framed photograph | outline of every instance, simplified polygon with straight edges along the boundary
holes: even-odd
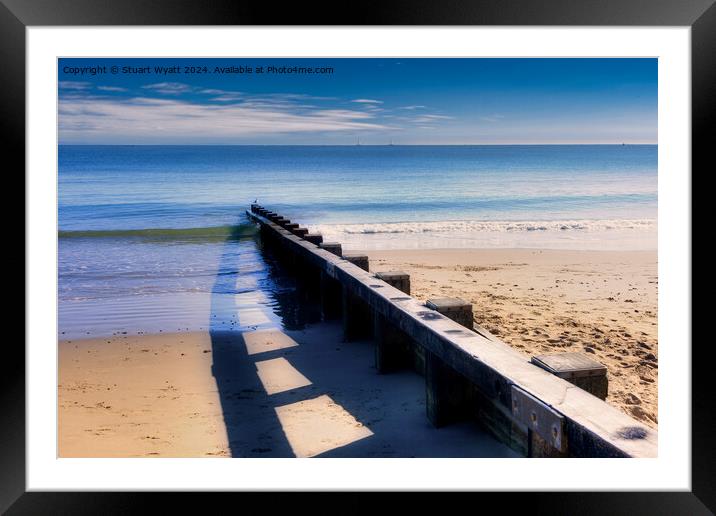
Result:
[[[7,346],[13,365],[4,379],[0,508],[9,513],[139,511],[143,500],[118,493],[90,496],[91,491],[396,491],[532,492],[500,503],[551,512],[598,511],[708,514],[716,506],[708,352],[691,341],[691,177],[710,158],[706,128],[713,116],[716,9],[710,0],[660,3],[456,2],[439,6],[385,4],[349,18],[307,8],[296,13],[218,1],[209,8],[186,1],[145,5],[2,1],[3,106],[8,146],[26,176],[26,348]]]

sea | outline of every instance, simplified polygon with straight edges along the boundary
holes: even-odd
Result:
[[[254,200],[353,250],[453,248],[516,248],[605,250],[655,250],[657,246],[657,145],[341,146],[87,146],[61,145],[58,149],[58,338],[68,339],[109,335],[202,330],[242,330],[287,323],[286,306],[278,301],[291,284],[262,249],[256,229],[244,212]]]

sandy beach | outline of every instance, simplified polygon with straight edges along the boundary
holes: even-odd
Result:
[[[528,357],[548,352],[581,351],[608,367],[609,393],[607,401],[643,423],[656,428],[658,424],[657,386],[658,382],[657,269],[657,251],[579,251],[515,249],[451,249],[445,250],[368,251],[373,271],[402,270],[411,275],[412,296],[424,300],[434,297],[459,297],[472,303],[476,322]]]
[[[58,424],[60,457],[225,457],[360,456],[365,457],[512,456],[509,450],[499,448],[473,424],[454,425],[437,433],[426,421],[423,378],[409,371],[380,376],[375,373],[370,342],[343,343],[341,325],[337,323],[312,324],[301,330],[266,330],[212,334],[205,331],[155,334],[125,334],[59,342]],[[657,428],[658,339],[657,324],[657,265],[655,252],[615,252],[522,250],[451,250],[370,251],[371,270],[403,270],[411,274],[412,292],[415,298],[460,297],[473,303],[475,321],[528,357],[548,352],[582,351],[608,367],[609,403],[648,425]],[[412,429],[409,439],[402,430],[408,424]]]
[[[59,342],[58,428],[60,457],[516,457],[517,453],[485,434],[475,422],[465,422],[437,430],[426,419],[424,378],[409,370],[378,376],[373,363],[373,346],[367,341],[343,343],[340,322],[312,324],[300,331],[264,330],[215,334],[193,332],[156,335],[121,335]]]
[[[164,457],[224,456],[228,454],[228,442],[216,383],[211,375],[212,347],[208,333],[195,333],[136,336],[123,335],[74,341],[59,342],[58,424],[59,457]]]
[[[304,330],[259,330],[254,332],[127,334],[59,342],[58,424],[60,457],[210,457],[359,456],[390,457],[431,456],[511,456],[509,451],[498,447],[472,423],[441,429],[438,439],[425,418],[424,379],[409,371],[386,375],[375,374],[371,342],[342,343],[342,329],[338,322],[308,325]],[[608,367],[609,403],[648,425],[657,428],[658,339],[657,324],[657,265],[655,252],[616,252],[524,250],[451,250],[370,251],[371,270],[403,270],[411,274],[412,292],[416,298],[459,297],[473,303],[475,321],[528,357],[548,352],[582,351]],[[414,428],[408,439],[402,430],[406,424]]]
[[[658,418],[657,248],[659,231],[658,59],[416,58],[299,59],[258,79],[244,73],[185,73],[168,83],[160,71],[180,69],[225,70],[241,66],[264,71],[276,65],[275,58],[193,59],[150,57],[115,66],[148,73],[95,75],[84,72],[109,65],[89,58],[63,58],[57,76],[56,276],[58,367],[58,455],[64,457],[423,457],[656,456]],[[552,352],[580,352],[608,367],[608,406],[575,387],[529,365],[531,357]],[[424,300],[457,296],[474,305],[474,323],[504,341],[485,340],[455,325],[473,326],[469,316],[452,323],[428,309]],[[406,271],[411,277],[413,300],[373,282],[378,271]],[[370,272],[346,265],[348,251],[368,254]],[[306,242],[338,243],[337,256],[302,245]],[[267,221],[292,230],[293,237],[284,240]],[[470,387],[442,365],[467,377]],[[627,124],[613,113],[629,113]]]

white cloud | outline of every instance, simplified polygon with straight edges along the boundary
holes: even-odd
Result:
[[[291,133],[330,132],[389,129],[390,127],[377,122],[370,112],[342,109],[321,109],[295,105],[291,106],[281,100],[224,104],[210,104],[190,102],[177,99],[139,97],[128,99],[104,98],[87,98],[73,96],[60,98],[59,107],[59,122],[60,140],[64,142],[101,141],[108,142],[129,140],[139,142],[176,141],[189,142],[195,139],[229,141],[248,137]],[[166,85],[153,85],[163,89]]]
[[[382,104],[383,102],[378,100],[370,99],[355,99],[350,101],[354,103],[371,104]]]
[[[129,91],[125,88],[112,86],[97,86],[97,89],[102,91],[119,92],[124,92]]]
[[[413,122],[420,124],[430,123],[443,120],[450,120],[454,119],[454,117],[442,115],[426,114],[412,119]]]
[[[484,116],[479,117],[480,120],[488,122],[497,122],[503,119],[504,119],[504,115],[498,114],[494,114],[490,115]]]
[[[58,85],[60,89],[71,90],[86,90],[91,88],[92,84],[88,82],[74,81],[58,81]]]
[[[445,119],[454,119],[454,117],[450,116],[443,115],[429,114],[424,114],[426,115],[421,115],[421,118],[428,119],[438,120]]]
[[[199,89],[196,93],[210,95],[215,95],[210,100],[221,102],[230,102],[239,100],[245,96],[243,92],[217,89]]]
[[[141,88],[150,89],[159,93],[173,95],[178,95],[192,91],[193,87],[189,85],[181,83],[175,82],[161,82],[163,83],[158,83],[146,85]]]
[[[210,98],[210,100],[218,102],[235,102],[241,98],[241,97],[237,95],[233,95],[225,94],[227,95],[222,95],[215,97]]]
[[[407,106],[399,107],[398,109],[408,110],[425,109],[426,109],[426,106],[422,105],[411,105]]]

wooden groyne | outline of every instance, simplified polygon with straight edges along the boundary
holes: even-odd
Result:
[[[379,373],[387,373],[401,367],[410,367],[425,376],[427,417],[437,427],[465,418],[472,418],[501,441],[527,457],[657,457],[658,433],[599,399],[606,396],[606,369],[569,356],[529,361],[520,353],[473,322],[472,306],[459,299],[434,299],[424,303],[410,296],[409,275],[399,271],[371,273],[367,255],[344,252],[340,243],[323,241],[323,237],[255,203],[246,214],[260,225],[262,238],[294,272],[316,291],[324,319],[342,318],[345,340],[372,339],[375,346],[376,367]]]

